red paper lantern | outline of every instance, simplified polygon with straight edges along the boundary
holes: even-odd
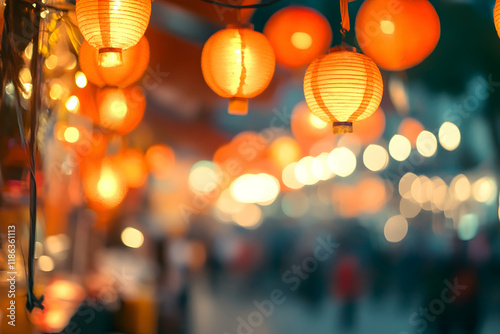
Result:
[[[365,0],[359,10],[356,18],[355,29],[358,42],[363,52],[382,68],[394,71],[401,71],[416,66],[429,56],[435,48],[440,38],[440,20],[432,4],[426,0]]]
[[[291,6],[280,10],[271,17],[266,24],[264,32],[274,49],[277,62],[291,68],[306,66],[314,59],[327,51],[332,42],[332,33],[330,25],[327,19],[320,13],[310,8],[301,6]]]
[[[202,69],[205,80],[212,90],[220,96],[230,99],[229,114],[244,115],[248,113],[248,99],[257,96],[265,90],[273,77],[275,66],[275,55],[270,43],[264,35],[249,28],[236,26],[227,26],[229,27],[214,34],[205,44],[202,54]]]
[[[135,46],[123,51],[123,65],[119,68],[112,68],[100,66],[97,61],[98,50],[85,41],[82,44],[79,55],[79,61],[81,69],[84,73],[88,81],[99,87],[107,86],[125,88],[137,82],[142,76],[146,70],[149,62],[150,54],[150,48],[147,40],[144,36]]]

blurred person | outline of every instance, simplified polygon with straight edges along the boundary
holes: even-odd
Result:
[[[357,312],[359,298],[361,294],[362,280],[362,274],[359,259],[353,254],[348,253],[339,255],[338,261],[333,270],[332,281],[332,287],[333,295],[340,301],[341,305],[339,324],[343,331],[352,331],[355,326],[355,320]]]

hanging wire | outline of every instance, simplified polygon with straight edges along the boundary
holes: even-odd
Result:
[[[273,5],[283,0],[270,0],[270,1],[258,4],[248,5],[235,5],[224,3],[219,1],[211,0],[200,0],[200,1],[213,4],[218,6],[236,9],[255,9]]]

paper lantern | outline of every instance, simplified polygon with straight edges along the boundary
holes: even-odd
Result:
[[[146,181],[147,177],[147,165],[145,160],[144,155],[140,150],[136,149],[129,148],[117,155],[117,159],[124,176],[126,183],[129,188],[138,188],[144,185]]]
[[[133,84],[139,80],[146,70],[149,62],[150,54],[150,47],[147,39],[144,36],[135,46],[123,51],[122,55],[123,61],[121,68],[112,68],[100,66],[97,61],[98,50],[85,41],[82,44],[79,55],[79,64],[88,81],[99,87],[107,86],[124,88]]]
[[[269,40],[275,52],[277,62],[288,67],[294,68],[306,66],[314,59],[327,51],[331,44],[332,40],[332,33],[330,25],[327,19],[317,11],[307,7],[299,6],[291,6],[280,10],[273,15],[268,21],[264,29],[264,33]]]
[[[498,36],[500,37],[500,1],[498,0],[497,0],[494,7],[494,21]]]
[[[202,71],[206,82],[213,91],[222,97],[229,98],[229,114],[244,115],[248,113],[248,99],[257,96],[267,88],[273,76],[275,65],[275,57],[274,52],[268,40],[263,34],[256,32],[251,28],[235,26],[227,26],[229,27],[212,35],[204,46],[202,54]]]
[[[372,60],[366,56],[356,52],[354,48],[344,45],[332,48],[328,54],[316,58],[307,69],[304,81],[304,91],[307,104],[312,113],[325,122],[333,122],[333,130],[334,134],[343,133],[353,132],[353,123],[365,119],[374,113],[380,105],[383,92],[383,84],[381,74],[378,68]]]
[[[146,103],[144,95],[140,87],[136,86],[132,86],[124,89],[114,88],[105,88],[98,91],[96,97],[98,107],[97,114],[90,115],[97,125],[107,129],[112,130],[120,134],[126,134],[135,129],[142,119],[146,108]]]
[[[400,71],[416,66],[428,57],[436,47],[440,37],[440,20],[432,4],[426,0],[365,0],[358,11],[355,26],[357,40],[364,54],[373,59],[377,65],[387,70]]]
[[[92,46],[98,50],[98,64],[104,67],[112,67],[122,65],[122,51],[136,45],[144,34],[148,25],[151,13],[151,0],[77,0],[75,9],[79,28],[86,41]]]
[[[128,190],[124,176],[120,169],[120,165],[115,163],[109,158],[105,158],[101,162],[87,165],[84,171],[84,180],[83,182],[85,195],[89,203],[90,207],[99,211],[112,209],[118,206],[124,199]]]

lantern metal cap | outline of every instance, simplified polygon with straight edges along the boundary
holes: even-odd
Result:
[[[229,104],[228,113],[232,115],[238,115],[243,116],[248,114],[248,99],[244,98],[243,98],[234,97],[229,99]]]
[[[341,134],[352,133],[353,131],[353,123],[351,122],[334,122],[333,125],[333,133],[336,134]]]
[[[119,48],[113,48],[109,47],[111,48],[103,48],[99,49],[98,54],[98,65],[106,68],[115,67],[123,65],[122,50]]]

